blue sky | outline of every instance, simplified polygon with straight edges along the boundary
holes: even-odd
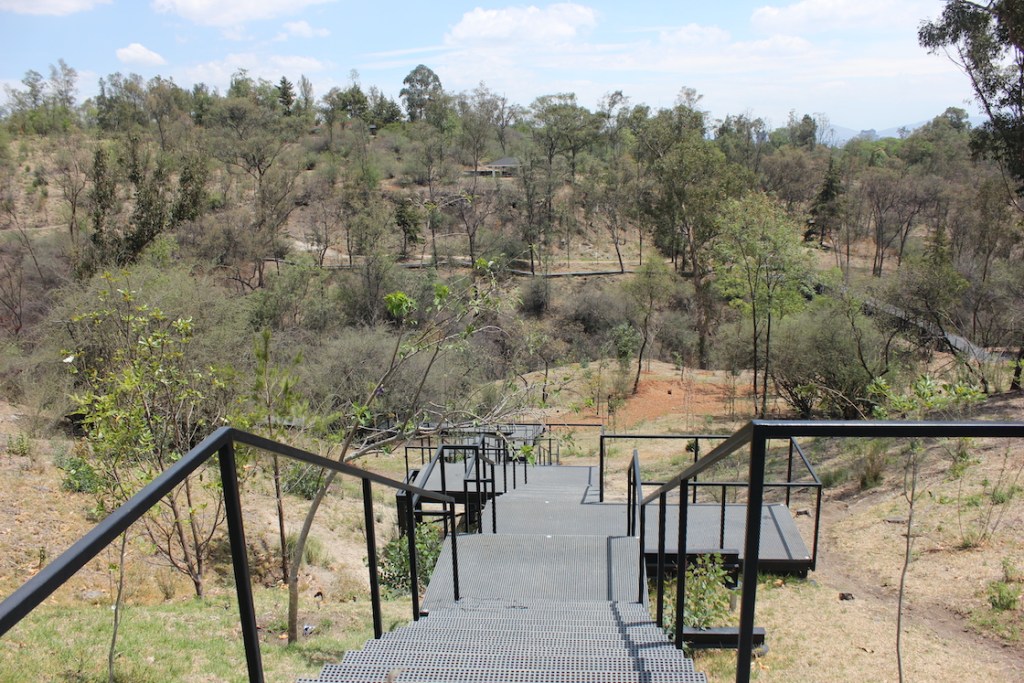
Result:
[[[117,71],[169,77],[186,88],[199,81],[224,90],[233,72],[244,67],[251,75],[277,82],[283,74],[294,82],[302,73],[313,82],[318,97],[334,86],[347,86],[355,69],[364,88],[374,84],[396,99],[404,76],[421,62],[436,71],[447,91],[470,90],[481,82],[524,106],[540,95],[574,91],[583,105],[593,108],[604,94],[620,89],[635,103],[671,107],[681,87],[693,87],[704,97],[700,105],[716,117],[746,112],[782,126],[789,112],[823,114],[836,126],[879,130],[930,119],[949,106],[963,106],[974,114],[967,80],[946,57],[931,55],[917,45],[916,32],[921,21],[937,17],[944,3],[938,0],[710,0],[583,0],[557,3],[471,2],[436,0],[378,2],[343,0],[0,0],[0,83],[16,86],[29,68],[45,74],[60,57],[79,72],[79,100],[95,94],[99,77]]]

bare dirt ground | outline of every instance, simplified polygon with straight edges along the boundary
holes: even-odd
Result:
[[[754,663],[757,681],[898,681],[895,639],[897,628],[896,594],[904,551],[907,511],[898,463],[891,464],[881,486],[861,492],[855,476],[827,490],[823,506],[819,566],[806,581],[789,578],[767,578],[759,588],[758,623],[767,628],[769,652]],[[991,613],[985,593],[988,582],[1001,578],[1004,559],[1024,568],[1024,495],[1017,495],[1004,505],[992,537],[970,549],[960,549],[963,526],[980,525],[978,508],[961,509],[949,500],[958,493],[948,475],[948,464],[939,452],[921,472],[923,495],[916,514],[914,559],[908,574],[903,646],[906,681],[1024,681],[1024,650],[1018,638],[1001,638],[978,620]],[[0,402],[0,590],[6,595],[93,525],[86,517],[90,499],[60,491],[60,472],[51,464],[56,450],[69,447],[62,439],[34,439],[28,457],[14,453],[14,441],[27,432],[28,418],[18,407]],[[609,415],[606,408],[581,407],[587,388],[567,382],[560,408],[549,409],[549,421],[606,423],[608,431],[623,433],[729,432],[750,417],[745,379],[653,362],[644,372],[639,392]],[[315,535],[325,539],[351,537],[352,543],[327,542],[328,566],[311,568],[303,580],[307,591],[322,590],[331,602],[355,599],[365,590],[365,569],[355,527],[361,524],[355,491],[322,517]],[[62,602],[107,602],[111,586],[110,559],[103,555],[55,598]],[[1004,444],[972,443],[974,480],[995,481],[1007,462]],[[991,399],[980,419],[1022,419],[1024,398]],[[699,655],[698,664],[715,681],[732,680],[733,654]],[[254,499],[252,526],[272,545],[272,505],[268,496],[262,503]],[[837,466],[838,450],[826,444],[808,444],[808,455],[823,471]],[[597,429],[576,429],[576,451],[592,460]],[[677,443],[643,448],[640,456],[646,461],[678,457]],[[610,456],[609,473],[625,469],[632,444]],[[152,560],[135,552],[138,575],[153,574]],[[159,600],[159,592],[151,580],[136,598]],[[807,539],[810,535],[810,517],[797,517]],[[1019,607],[1009,624],[1023,627],[1024,617]],[[1016,445],[1008,461],[1019,464],[1022,451]],[[187,598],[188,586],[182,585],[178,597]],[[382,528],[393,525],[393,520],[381,519]],[[852,594],[853,600],[840,600],[840,593]],[[981,483],[966,493],[976,497]],[[609,480],[611,493],[622,487]]]
[[[895,645],[897,629],[897,592],[905,548],[907,507],[903,492],[902,470],[898,461],[889,464],[882,486],[862,492],[855,478],[826,491],[823,504],[818,568],[806,580],[770,579],[759,590],[758,623],[767,628],[769,653],[755,662],[755,677],[763,681],[899,681]],[[988,582],[1001,579],[1003,559],[1024,568],[1024,496],[1018,495],[994,512],[1002,516],[991,538],[970,549],[960,549],[961,525],[978,525],[982,510],[961,508],[948,500],[957,496],[957,484],[948,477],[949,464],[940,453],[927,460],[919,481],[923,493],[916,512],[914,557],[907,579],[903,650],[905,681],[1024,681],[1024,651],[1018,638],[1003,638],[977,623],[992,612],[985,595]],[[609,432],[647,434],[694,432],[731,432],[751,416],[747,377],[732,378],[725,373],[681,370],[664,363],[652,363],[643,375],[639,392],[611,415],[603,414]],[[972,443],[974,462],[964,480],[974,482],[971,495],[1012,470],[1004,465],[1005,443]],[[680,456],[677,442],[630,442],[609,458],[609,473],[625,469],[633,447],[640,446],[642,462]],[[977,419],[1018,419],[1024,418],[1024,397],[992,398]],[[731,681],[735,664],[732,654],[699,655],[698,668],[704,668],[712,681]],[[804,448],[818,468],[833,466],[833,455],[812,443]],[[812,538],[812,517],[796,518],[806,539]],[[624,485],[609,474],[610,495],[624,495]],[[1016,444],[1009,460],[1021,469],[1024,449]],[[601,416],[582,411],[571,415],[583,421],[598,421]],[[1019,606],[1009,623],[1024,627],[1024,613]],[[550,417],[569,422],[563,410]],[[850,594],[851,600],[840,600],[840,594]],[[597,442],[592,433],[583,441]]]

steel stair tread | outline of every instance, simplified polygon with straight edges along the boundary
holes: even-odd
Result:
[[[479,682],[498,683],[607,683],[707,683],[704,674],[694,671],[670,670],[648,671],[641,670],[617,671],[577,669],[563,670],[516,668],[479,668],[471,670],[453,668],[441,662],[434,666],[343,665],[335,664],[326,665],[318,678],[300,679],[300,683],[341,683],[359,681],[392,681],[396,683],[404,683],[432,681],[438,683],[475,683]]]

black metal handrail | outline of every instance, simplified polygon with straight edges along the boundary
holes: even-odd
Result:
[[[699,457],[701,440],[722,440],[728,438],[727,435],[699,434],[671,434],[667,435],[639,434],[605,434],[603,428],[599,437],[599,473],[598,478],[599,502],[604,502],[605,482],[606,441],[621,439],[646,440],[688,440],[694,442],[694,463],[698,461]]]
[[[817,554],[819,544],[821,508],[823,485],[816,471],[794,437],[788,440],[788,461],[785,481],[766,481],[763,486],[763,490],[780,489],[785,490],[785,503],[788,508],[792,500],[791,495],[794,489],[810,489],[815,492],[814,515],[814,523],[812,535],[812,549],[809,559],[809,570],[816,570]],[[719,489],[720,493],[717,502],[720,508],[719,515],[719,548],[724,550],[726,521],[726,493],[728,489],[747,489],[750,485],[745,481],[702,481],[690,480],[686,486],[693,492],[687,496],[690,504],[698,504],[698,489]],[[793,481],[794,463],[794,453],[798,454],[810,481]],[[644,485],[661,486],[666,482],[645,480]],[[656,580],[663,581],[663,576],[659,574]],[[725,436],[710,438],[725,439]],[[697,445],[695,452],[700,449]]]
[[[646,530],[645,515],[645,507],[639,503],[643,498],[643,483],[640,470],[640,464],[638,451],[634,449],[631,467],[628,469],[627,536],[639,536],[639,543],[640,547],[638,573],[638,602],[643,603],[646,589],[645,534]]]
[[[482,513],[485,500],[489,500],[492,514],[492,533],[497,533],[496,479],[495,474],[496,463],[485,455],[481,450],[476,450],[471,459],[467,459],[463,480],[464,490],[464,498],[467,502],[468,510],[469,482],[475,483],[476,487],[477,513],[481,516],[478,520],[478,533],[483,533],[483,522]],[[490,477],[481,477],[480,469],[481,463],[490,468]],[[487,489],[488,483],[491,488],[489,495]],[[472,471],[473,477],[469,476]],[[482,450],[487,450],[484,446]]]
[[[0,603],[0,638],[5,634],[174,489],[214,456],[218,456],[241,628],[250,683],[262,683],[264,677],[251,586],[234,449],[238,443],[360,479],[362,484],[375,638],[382,637],[382,624],[374,528],[372,482],[454,506],[454,499],[368,471],[230,427],[220,427],[108,516],[57,558]],[[453,533],[453,577],[455,596],[459,596],[458,575]],[[415,548],[411,547],[410,561],[415,595]]]
[[[736,683],[749,683],[751,674],[750,664],[753,651],[754,622],[760,545],[760,523],[768,441],[774,439],[792,439],[797,437],[882,438],[944,438],[953,437],[1024,438],[1024,422],[917,422],[845,421],[782,421],[754,420],[741,428],[708,454],[642,499],[640,504],[644,508],[655,500],[659,500],[661,523],[659,530],[659,546],[664,546],[665,526],[664,522],[665,496],[675,489],[688,486],[690,480],[746,445],[750,446],[748,477],[749,492],[746,504],[746,523],[742,577],[740,621],[738,637]],[[676,645],[682,647],[683,609],[685,597],[685,560],[677,563]],[[679,509],[679,531],[678,548],[686,548],[686,532],[687,496],[681,495]],[[641,510],[641,540],[643,535],[645,513]]]

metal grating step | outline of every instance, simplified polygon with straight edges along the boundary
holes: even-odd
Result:
[[[541,632],[525,630],[519,631],[437,629],[429,631],[395,631],[384,635],[380,640],[369,643],[365,646],[392,641],[420,643],[451,643],[455,641],[476,643],[484,636],[488,647],[495,642],[501,642],[503,647],[581,648],[595,647],[604,649],[616,645],[626,647],[650,647],[659,646],[674,647],[663,631],[653,629],[646,631],[582,633],[575,631],[561,633],[552,631]]]
[[[627,641],[607,639],[582,639],[569,636],[558,639],[547,639],[539,640],[523,637],[517,640],[512,640],[503,636],[499,639],[503,648],[514,649],[518,652],[538,652],[544,654],[555,652],[569,652],[575,655],[606,654],[619,651],[633,655],[640,654],[647,656],[664,654],[678,659],[679,653],[673,644],[663,639],[659,642],[652,639],[637,639],[631,638]],[[471,653],[483,650],[480,637],[467,640],[455,638],[421,638],[418,634],[408,637],[384,638],[367,642],[363,647],[363,651],[372,651],[393,649],[397,647],[432,653]],[[489,639],[486,647],[491,648],[494,641]]]
[[[570,602],[579,601],[628,601],[637,599],[639,539],[628,537],[506,535],[468,535],[459,537],[460,587],[462,595],[506,600]],[[446,542],[426,592],[422,607],[430,612],[453,604],[451,573],[450,543]],[[496,566],[501,568],[500,574],[495,572]]]
[[[421,606],[429,615],[345,654],[340,663],[326,665],[318,678],[301,679],[299,683],[648,683],[706,683],[706,678],[652,621],[644,596],[637,596],[640,568],[638,539],[626,537],[622,507],[597,505],[595,467],[529,467],[529,482],[497,498],[498,534],[463,534],[459,536],[460,600],[454,603],[452,593],[450,541],[446,541]]]
[[[452,653],[443,655],[406,651],[400,652],[373,651],[369,652],[349,652],[342,659],[340,666],[362,665],[418,668],[436,666],[442,663],[446,667],[467,669],[569,671],[589,670],[598,671],[692,671],[693,667],[680,655],[671,659],[624,656],[611,656],[576,657],[568,654],[544,657],[536,655],[507,652],[497,652],[489,654]]]
[[[429,681],[433,683],[661,683],[707,683],[704,674],[692,671],[604,671],[574,670],[562,671],[519,669],[479,669],[470,671],[448,668],[443,665],[434,667],[343,666],[337,665],[326,665],[317,679],[300,679],[299,683],[380,683],[386,680],[392,683],[421,683]]]

